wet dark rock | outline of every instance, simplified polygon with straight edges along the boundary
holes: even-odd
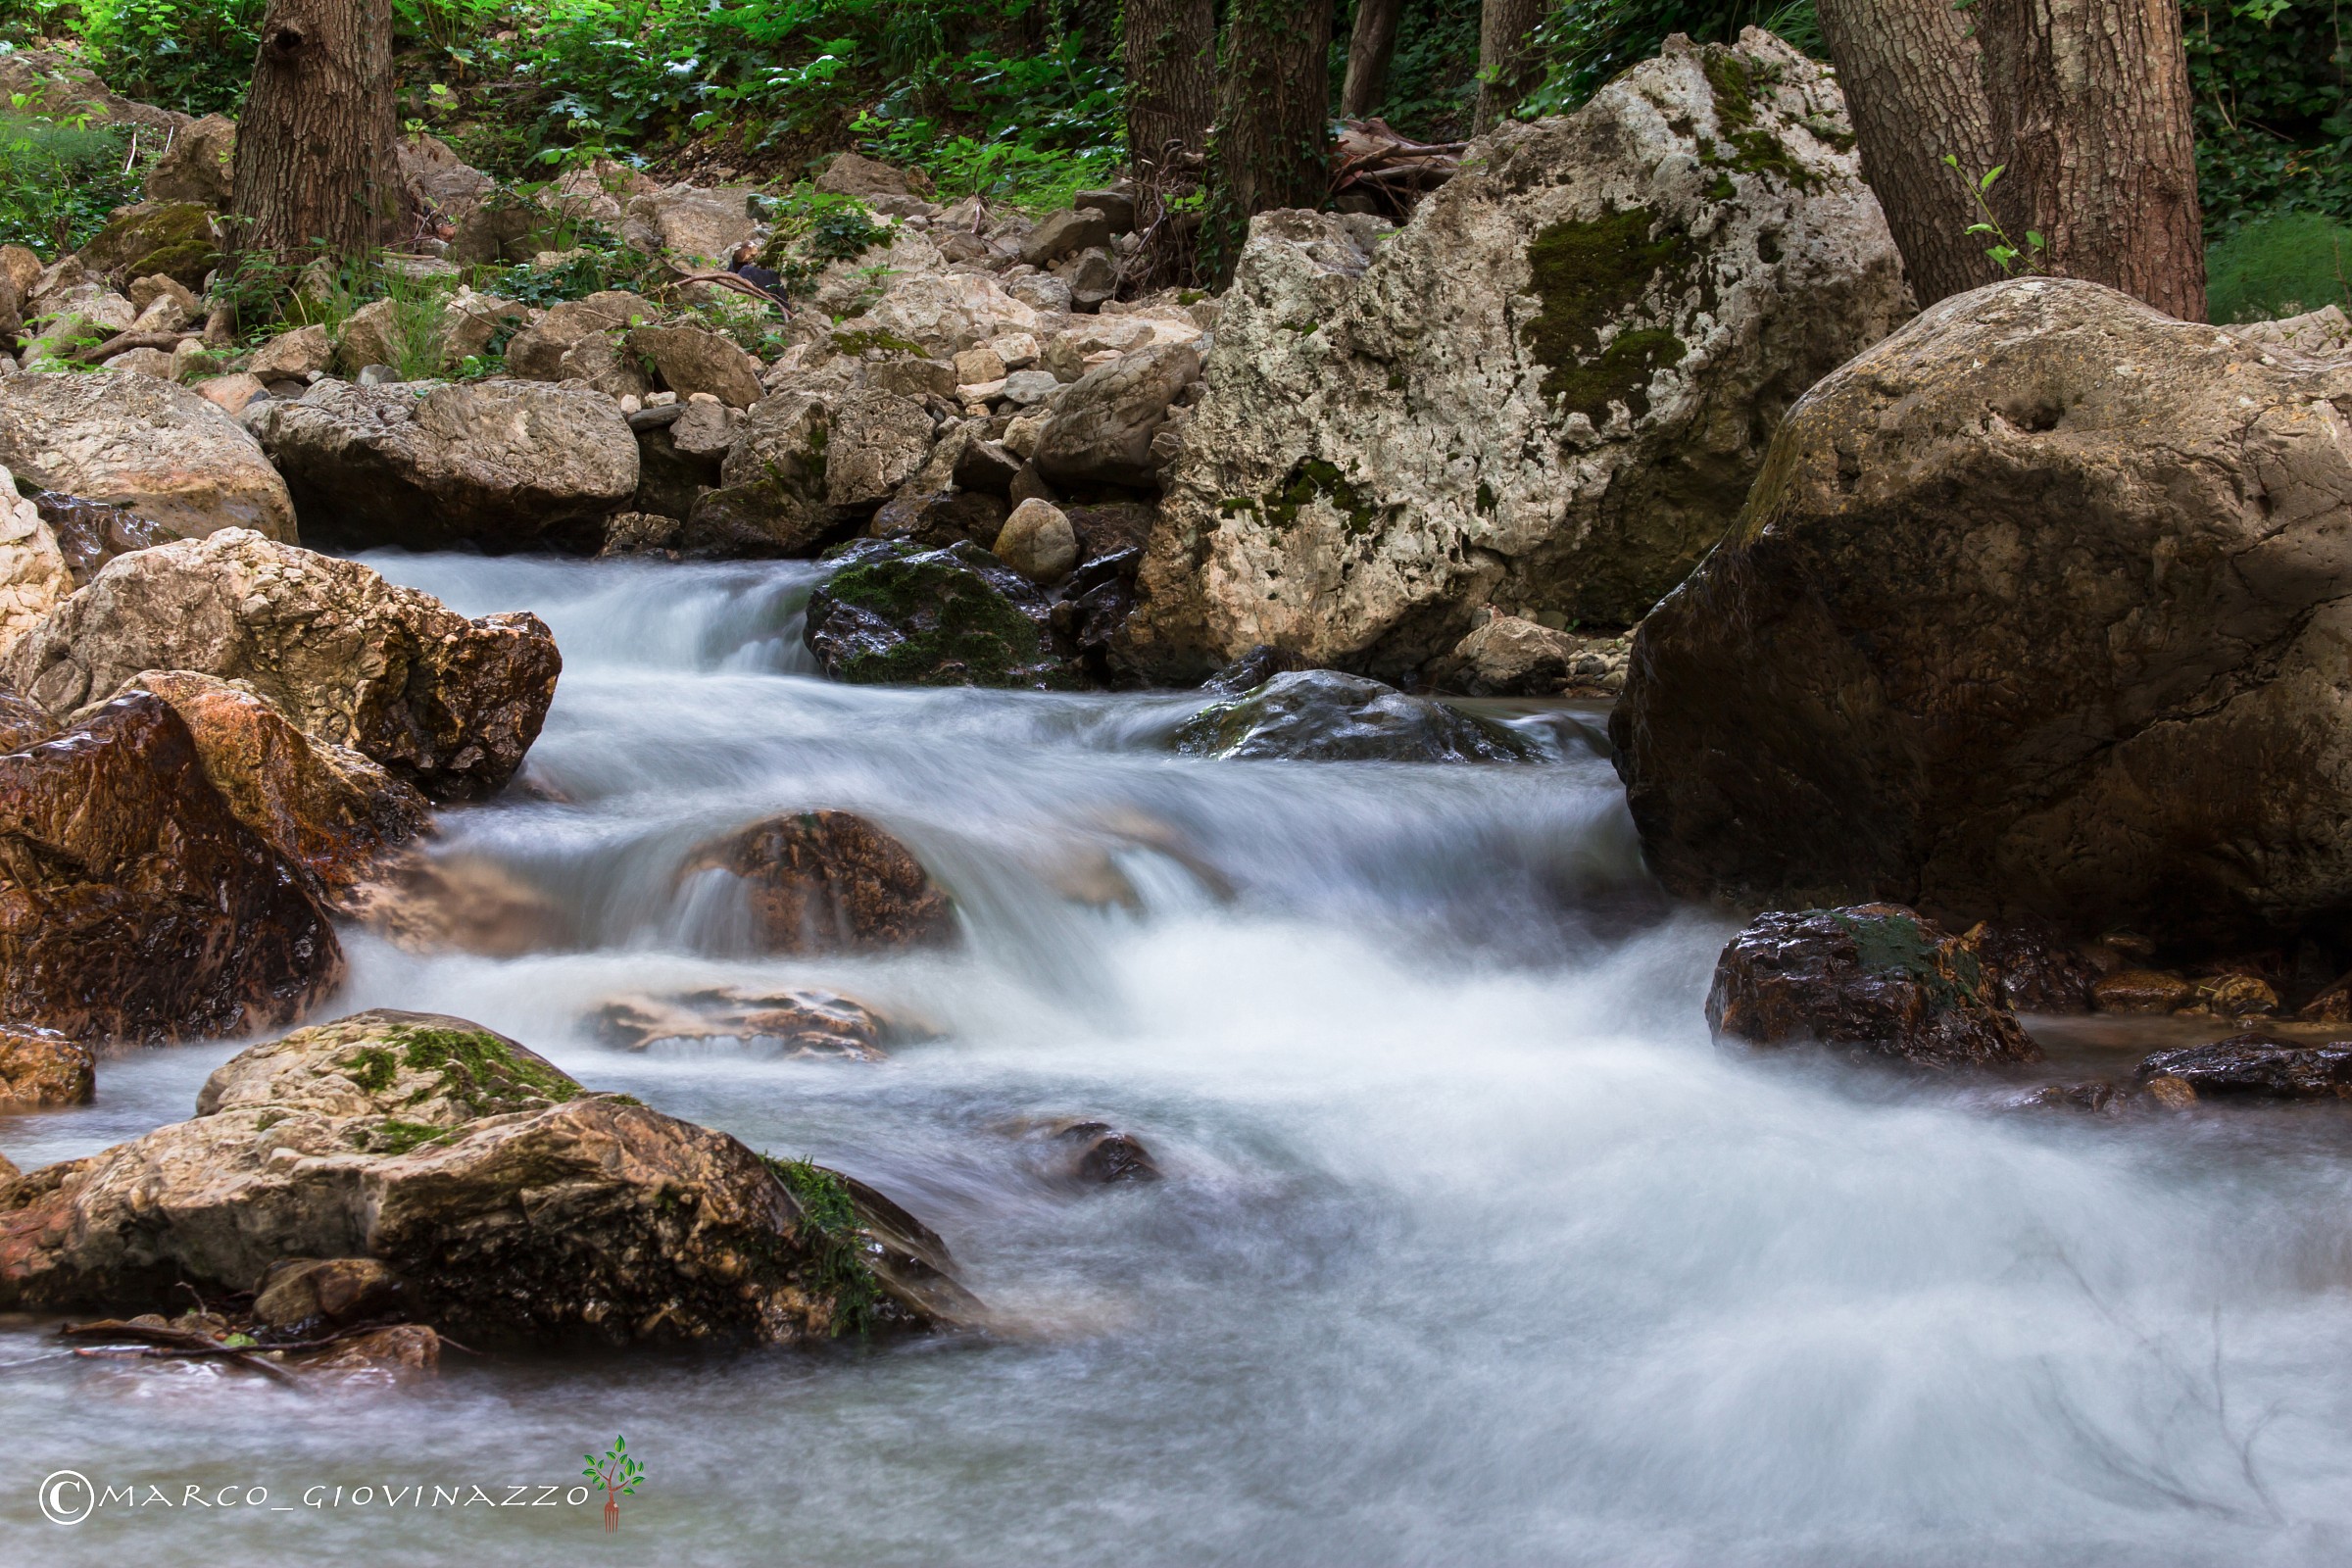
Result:
[[[1721,954],[1706,1004],[1708,1022],[1718,1038],[1765,1048],[1816,1043],[1862,1061],[1900,1063],[1938,1071],[1967,1067],[2000,1067],[2039,1061],[2043,1056],[1987,979],[1972,946],[1899,905],[1869,905],[1844,908],[1769,912],[1750,922]]]
[[[760,952],[784,954],[888,951],[952,944],[958,934],[952,902],[910,852],[892,835],[855,813],[822,809],[775,817],[756,824],[689,859],[687,875],[716,865],[744,879],[757,945]]]
[[[1061,597],[1052,608],[1052,624],[1056,635],[1075,649],[1091,677],[1107,684],[1115,674],[1109,656],[1111,642],[1137,604],[1135,580],[1143,559],[1141,550],[1129,549],[1085,561],[1061,586]]]
[[[2188,1086],[2199,1100],[2219,1098],[2304,1099],[2352,1099],[2352,1041],[2301,1046],[2261,1032],[2247,1032],[2214,1044],[2157,1052],[2140,1062],[2135,1077],[2144,1085],[2160,1079],[2173,1079]]]
[[[684,557],[708,560],[804,558],[813,555],[836,531],[836,519],[829,508],[810,502],[797,487],[769,476],[702,491],[692,504],[674,543]]]
[[[270,1265],[257,1285],[252,1316],[257,1322],[276,1327],[294,1328],[319,1324],[335,1326],[401,1315],[406,1305],[406,1287],[400,1276],[380,1261],[365,1257],[286,1258]]]
[[[1036,587],[976,546],[963,542],[928,552],[902,540],[859,540],[839,553],[837,570],[810,596],[804,639],[828,678],[862,684],[959,685],[1070,690],[1084,684],[1082,674],[1055,645],[1049,625],[1050,602]]]
[[[48,1027],[75,1039],[156,1041],[287,1023],[341,981],[343,957],[326,913],[311,894],[305,873],[238,819],[209,779],[188,723],[163,699],[140,691],[113,702],[51,739],[0,757],[0,1011],[14,1023]]]
[[[401,1311],[477,1348],[498,1343],[803,1342],[968,1320],[977,1305],[952,1279],[945,1245],[905,1210],[861,1184],[808,1163],[767,1158],[730,1138],[615,1096],[594,1094],[521,1046],[462,1019],[378,1009],[243,1051],[206,1081],[193,1117],[91,1156],[44,1168],[0,1190],[0,1310],[126,1309],[264,1288],[291,1312],[352,1289],[341,1309],[362,1314],[387,1275],[401,1282]],[[367,1260],[303,1277],[270,1270],[290,1260]]]
[[[1004,528],[1007,508],[1000,495],[961,489],[914,495],[904,493],[883,504],[868,526],[868,533],[877,538],[905,538],[925,549],[939,549],[966,541],[986,550]]]
[[[55,536],[76,587],[86,584],[106,563],[121,555],[182,538],[178,532],[122,508],[55,491],[42,491],[32,498],[42,519]]]
[[[1203,680],[1201,690],[1239,696],[1259,687],[1275,676],[1308,667],[1298,656],[1287,650],[1260,643]]]
[[[1102,1121],[1080,1121],[1060,1127],[1054,1134],[1056,1142],[1070,1152],[1070,1176],[1081,1182],[1098,1186],[1121,1183],[1147,1183],[1160,1180],[1161,1174],[1147,1148],[1140,1140]]]
[[[617,1048],[634,1052],[710,1045],[731,1045],[787,1058],[878,1061],[886,1056],[881,1045],[884,1021],[864,1004],[827,992],[801,990],[761,993],[736,988],[720,988],[668,997],[633,996],[613,999],[598,1007],[589,1020],[599,1037]]]
[[[1368,678],[1326,669],[1280,674],[1247,695],[1210,704],[1179,728],[1176,748],[1184,754],[1241,760],[1373,760],[1428,762],[1500,762],[1537,760],[1537,748],[1505,727],[1435,701],[1408,696]]]
[[[2027,1110],[2052,1110],[2109,1114],[2120,1108],[2123,1102],[2115,1085],[2102,1079],[2076,1083],[2041,1085],[2016,1095],[2005,1102],[2005,1108]]]
[[[2011,1008],[2023,1013],[2077,1014],[2092,1010],[2092,990],[2100,974],[2095,964],[2063,940],[2055,928],[2038,922],[1986,927],[1977,939],[1976,950],[1985,974],[1995,983]]]

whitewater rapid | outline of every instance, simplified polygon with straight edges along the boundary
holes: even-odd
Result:
[[[19,1473],[0,1481],[7,1561],[576,1562],[599,1548],[697,1564],[2323,1564],[2352,1559],[2352,1142],[2332,1110],[2127,1124],[2003,1111],[1978,1097],[1718,1052],[1699,1008],[1723,923],[1665,902],[1644,878],[1614,773],[1575,712],[1518,717],[1556,757],[1532,767],[1243,763],[1175,759],[1164,740],[1201,697],[861,690],[815,680],[798,641],[808,564],[698,566],[384,556],[370,564],[469,612],[530,608],[552,624],[566,662],[555,709],[516,787],[495,805],[445,812],[433,855],[489,870],[561,911],[560,950],[511,957],[413,954],[354,931],[348,1004],[456,1012],[522,1039],[585,1081],[868,1180],[939,1230],[1001,1325],[992,1335],[866,1349],[446,1359],[440,1382],[416,1394],[306,1397],[215,1366],[73,1361],[45,1319],[0,1319],[0,1395]],[[908,843],[956,896],[967,940],[947,955],[811,960],[750,956],[726,887],[682,871],[698,845],[777,809],[863,811]],[[587,1022],[604,1000],[723,983],[839,990],[926,1030],[879,1065],[611,1049]],[[27,1169],[182,1118],[230,1042],[107,1059],[95,1106],[0,1121],[0,1148]],[[306,1507],[309,1488],[569,1482],[619,1432],[651,1476],[608,1544],[591,1509]],[[64,1466],[100,1480],[263,1487],[287,1507],[126,1510],[58,1528],[36,1511],[37,1479]],[[1066,1115],[1110,1121],[1147,1143],[1166,1181],[1084,1192],[1048,1180],[1024,1126]],[[2116,1070],[2138,1054],[2125,1041],[2075,1046],[2068,1067]]]

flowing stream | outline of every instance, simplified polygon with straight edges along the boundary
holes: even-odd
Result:
[[[495,805],[446,812],[432,853],[538,907],[540,950],[521,956],[419,956],[355,932],[348,1004],[456,1012],[524,1040],[587,1082],[869,1180],[942,1232],[999,1324],[989,1335],[863,1348],[477,1359],[453,1351],[422,1392],[304,1396],[212,1364],[74,1360],[44,1319],[0,1320],[0,1397],[18,1465],[0,1490],[0,1560],[576,1563],[599,1551],[690,1564],[2338,1564],[2352,1559],[2352,1147],[2335,1111],[2143,1122],[2003,1111],[1987,1097],[1718,1052],[1700,1006],[1723,923],[1666,903],[1644,879],[1614,773],[1572,713],[1518,716],[1557,757],[1536,767],[1247,763],[1175,759],[1165,738],[1201,698],[858,689],[815,680],[798,637],[811,565],[683,566],[387,556],[372,564],[469,613],[528,607],[552,623],[567,662],[555,710],[516,788]],[[956,895],[966,941],[944,956],[813,960],[748,957],[727,879],[689,870],[696,846],[776,810],[814,806],[867,812],[906,840]],[[606,1000],[716,986],[817,986],[863,999],[914,1030],[879,1064],[784,1060],[746,1050],[619,1052],[591,1026]],[[183,1118],[228,1043],[109,1058],[95,1106],[0,1121],[0,1148],[28,1169]],[[592,1507],[387,1506],[359,1488],[570,1486],[618,1432],[650,1475],[608,1543]],[[35,1482],[67,1466],[102,1484],[268,1488],[263,1505],[111,1508],[70,1530],[41,1520]],[[1097,1190],[1057,1181],[1040,1125],[1076,1115],[1142,1138],[1167,1179]],[[2114,1072],[2145,1047],[2086,1036],[2066,1066]]]

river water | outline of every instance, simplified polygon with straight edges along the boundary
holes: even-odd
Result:
[[[998,1323],[987,1336],[858,1349],[446,1360],[423,1392],[306,1396],[214,1367],[72,1360],[45,1320],[0,1320],[0,1396],[15,1464],[0,1484],[0,1560],[573,1563],[599,1554],[698,1564],[2338,1564],[2352,1559],[2352,1151],[2335,1113],[2132,1123],[1999,1111],[1986,1100],[1717,1052],[1699,1006],[1723,924],[1666,904],[1644,881],[1613,772],[1569,718],[1525,717],[1558,760],[1525,767],[1238,763],[1173,759],[1164,738],[1200,699],[854,689],[813,679],[797,636],[809,565],[688,566],[386,556],[373,564],[470,613],[528,607],[554,626],[567,664],[547,730],[506,800],[445,814],[434,854],[534,891],[561,912],[560,953],[417,956],[353,933],[350,1004],[458,1012],[526,1041],[588,1082],[869,1180],[942,1232]],[[861,810],[902,836],[956,896],[967,941],[947,956],[816,961],[745,958],[726,887],[679,872],[696,844],[780,808]],[[605,999],[719,984],[829,987],[923,1027],[879,1065],[611,1049],[584,1021]],[[182,1118],[227,1043],[106,1060],[96,1106],[0,1122],[0,1147],[27,1168]],[[465,1487],[533,1502],[619,1434],[650,1475],[609,1542],[592,1507],[386,1506],[359,1488]],[[1093,1191],[1051,1180],[1033,1127],[1064,1115],[1112,1121],[1152,1149],[1165,1181]],[[70,1529],[41,1520],[35,1482],[68,1466],[106,1486],[238,1488],[239,1506],[112,1507]]]

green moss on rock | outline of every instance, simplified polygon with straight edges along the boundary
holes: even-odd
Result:
[[[845,563],[811,597],[805,640],[829,676],[858,684],[958,685],[1004,688],[1072,689],[1084,684],[1076,668],[1057,652],[1046,626],[1044,598],[988,554],[967,542],[929,552],[903,541],[866,540],[856,543],[839,557]]]
[[[788,1160],[762,1154],[761,1159],[791,1195],[801,1215],[801,1239],[809,1256],[810,1286],[829,1302],[832,1338],[849,1332],[863,1339],[873,1328],[883,1292],[868,1255],[873,1244],[868,1240],[849,1183],[836,1173],[808,1160]]]
[[[1584,412],[1597,426],[1607,420],[1610,404],[1622,401],[1637,419],[1648,410],[1648,383],[1655,370],[1681,363],[1688,350],[1678,336],[1661,328],[1623,328],[1603,347],[1601,329],[1629,315],[1661,279],[1681,276],[1689,267],[1689,237],[1674,227],[1652,238],[1659,220],[1651,208],[1637,207],[1592,220],[1556,222],[1539,232],[1528,252],[1533,286],[1544,308],[1526,329],[1531,352],[1548,370],[1539,390],[1547,397],[1561,397],[1563,413]]]
[[[1295,523],[1301,508],[1318,499],[1325,501],[1343,516],[1343,530],[1355,537],[1378,529],[1385,510],[1357,489],[1336,466],[1318,459],[1305,459],[1295,465],[1280,486],[1260,502],[1250,503],[1275,529],[1287,529]]]
[[[1704,51],[1702,67],[1713,96],[1717,122],[1732,149],[1728,157],[1714,151],[1711,143],[1701,140],[1702,158],[1719,168],[1777,176],[1798,191],[1809,191],[1819,181],[1758,119],[1753,81],[1747,62],[1728,47],[1710,47]]]
[[[568,1102],[583,1092],[580,1085],[544,1062],[520,1053],[513,1044],[487,1031],[469,1031],[402,1025],[387,1029],[381,1037],[384,1047],[398,1054],[404,1068],[439,1074],[438,1088],[422,1095],[441,1094],[475,1117],[500,1114],[544,1103]]]

